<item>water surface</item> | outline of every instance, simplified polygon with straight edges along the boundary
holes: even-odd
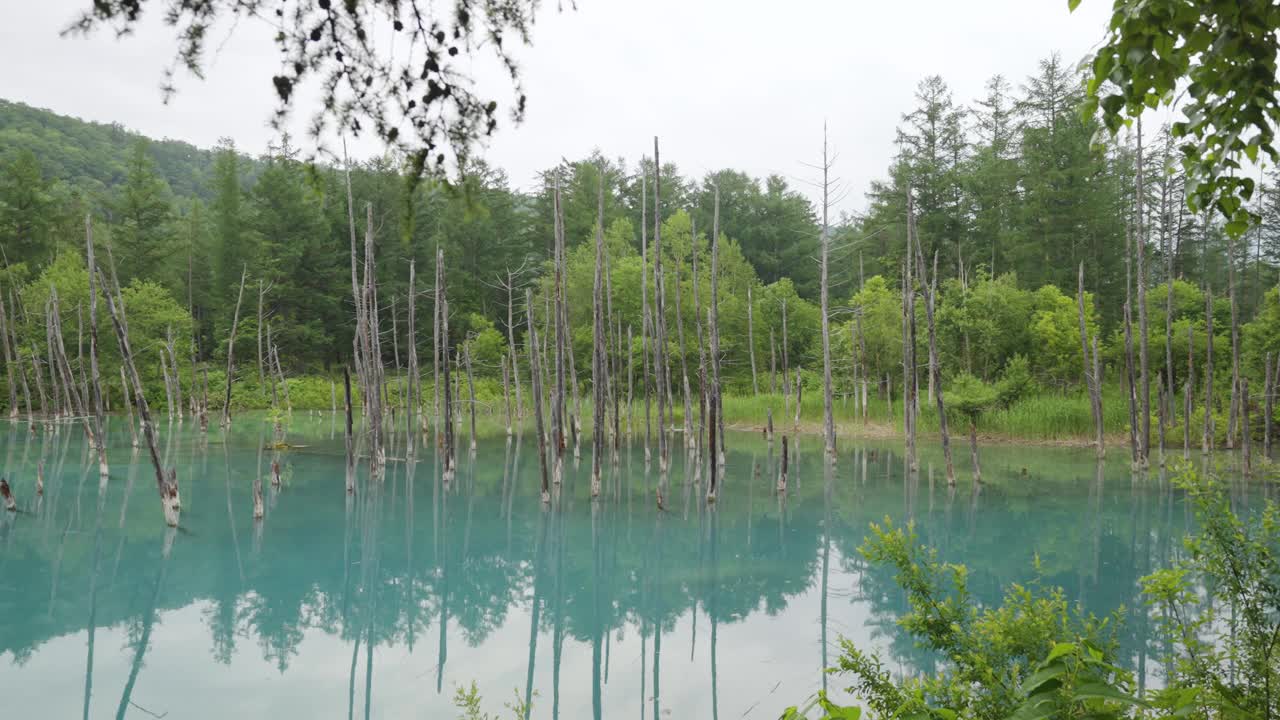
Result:
[[[906,476],[896,443],[844,444],[832,475],[822,472],[820,438],[801,438],[794,446],[786,499],[773,492],[779,451],[755,435],[731,435],[724,484],[713,511],[704,504],[705,474],[695,482],[682,454],[674,461],[665,513],[655,509],[656,465],[647,472],[639,444],[624,450],[616,468],[606,463],[605,499],[589,500],[590,451],[586,446],[550,510],[539,502],[538,459],[532,441],[482,440],[474,457],[462,452],[456,478],[445,486],[430,446],[408,464],[397,446],[384,481],[346,496],[341,421],[326,415],[294,418],[288,437],[298,448],[279,454],[284,486],[270,489],[270,428],[258,417],[242,417],[227,436],[215,428],[203,438],[192,423],[164,428],[161,451],[178,469],[184,507],[179,531],[164,528],[148,455],[130,449],[127,429],[116,420],[110,434],[111,477],[102,489],[76,426],[30,434],[25,423],[0,425],[0,456],[23,511],[0,518],[0,678],[6,717],[323,717],[450,718],[455,688],[477,681],[490,713],[518,697],[532,699],[532,717],[771,718],[826,684],[839,697],[842,680],[820,672],[836,661],[841,636],[881,650],[894,673],[930,672],[936,661],[894,625],[905,604],[887,569],[866,566],[856,551],[872,521],[914,522],[921,540],[969,566],[972,591],[983,601],[996,602],[1006,584],[1041,577],[1096,613],[1131,607],[1122,633],[1125,661],[1148,676],[1154,663],[1136,579],[1173,559],[1191,521],[1180,493],[1158,472],[1134,479],[1121,457],[1100,468],[1086,449],[984,448],[985,487],[974,493],[964,465],[957,488],[947,488],[935,450],[925,448],[919,474]],[[251,486],[255,475],[265,478],[266,518],[253,521]],[[44,464],[45,494],[34,496],[38,464]]]

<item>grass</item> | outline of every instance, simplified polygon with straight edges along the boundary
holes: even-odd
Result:
[[[1093,440],[1094,430],[1089,401],[1083,391],[1041,390],[982,415],[976,429],[985,440],[1055,444],[1087,444]],[[731,394],[724,398],[725,423],[737,429],[753,431],[763,429],[770,409],[776,429],[820,433],[823,411],[821,393],[805,388],[799,424],[795,422],[793,405],[779,393]],[[847,437],[900,437],[902,433],[901,399],[895,397],[891,405],[884,397],[871,396],[865,419],[858,413],[852,396],[836,397],[834,411],[837,433]],[[294,411],[330,410],[335,387],[339,412],[343,405],[342,376],[307,375],[288,378],[289,398]],[[484,438],[506,434],[506,403],[499,379],[476,377],[477,435]],[[1127,443],[1128,407],[1124,391],[1117,383],[1103,387],[1104,426],[1108,445]],[[271,408],[270,385],[260,386],[253,374],[234,383],[231,403],[236,410],[262,410]],[[929,403],[922,387],[918,428],[922,434],[935,435],[939,428],[936,405]],[[1167,433],[1169,447],[1182,446],[1182,398],[1174,399],[1175,419]],[[387,374],[388,407],[400,408],[405,375]],[[221,409],[225,376],[220,372],[209,372],[211,410]],[[638,392],[631,408],[633,433],[644,433],[644,404]],[[593,412],[589,385],[582,390],[582,428],[588,435]],[[1192,421],[1192,443],[1198,445],[1203,424],[1203,407],[1197,395]],[[463,434],[469,432],[470,419],[465,406],[470,396],[464,376],[459,387]],[[951,435],[961,437],[967,432],[967,420],[949,412]],[[430,409],[435,394],[428,375],[422,389],[422,406]],[[674,410],[676,427],[683,426],[683,398],[677,389]],[[1226,425],[1225,408],[1215,415],[1219,443],[1225,438]],[[526,425],[532,425],[528,383],[523,386]],[[1255,432],[1261,430],[1262,418],[1254,417]],[[1159,424],[1152,418],[1153,444]],[[656,398],[651,410],[656,419]],[[358,389],[352,389],[359,404]],[[163,393],[157,396],[163,406]]]

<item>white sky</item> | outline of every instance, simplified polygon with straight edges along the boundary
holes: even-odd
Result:
[[[914,87],[926,74],[941,74],[953,88],[957,102],[968,103],[980,95],[986,79],[999,71],[1017,87],[1055,49],[1073,66],[1102,38],[1112,1],[1086,0],[1071,14],[1065,0],[900,0],[896,2],[793,0],[782,2],[749,0],[578,0],[578,10],[557,12],[555,0],[545,0],[533,33],[534,46],[519,51],[530,106],[523,126],[504,123],[485,153],[490,161],[507,169],[516,187],[532,187],[535,173],[565,158],[580,158],[595,148],[632,162],[651,150],[653,135],[661,137],[663,160],[677,163],[688,176],[728,166],[759,176],[777,171],[814,196],[800,181],[814,176],[802,163],[818,160],[824,118],[839,156],[836,171],[848,186],[839,210],[861,212],[869,183],[883,174],[893,153],[894,128],[912,105]],[[165,3],[147,2],[150,12],[136,35],[119,41],[108,31],[86,38],[59,38],[59,31],[89,0],[6,1],[0,9],[0,97],[99,122],[117,122],[151,137],[183,139],[204,148],[229,135],[244,152],[260,153],[275,136],[266,123],[275,104],[270,77],[279,62],[266,25],[245,20],[228,39],[225,28],[209,42],[213,62],[204,81],[181,76],[178,96],[167,106],[160,101],[161,72],[176,46],[157,16]],[[310,108],[299,106],[294,136],[301,143]],[[500,77],[490,94],[507,101],[510,89]],[[354,151],[367,156],[378,149],[367,144]]]

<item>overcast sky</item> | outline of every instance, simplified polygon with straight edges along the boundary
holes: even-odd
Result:
[[[580,158],[595,148],[632,162],[652,149],[653,135],[661,137],[663,160],[677,163],[688,176],[730,166],[757,176],[779,172],[799,186],[813,173],[802,164],[818,160],[824,118],[839,156],[836,171],[848,187],[839,210],[861,212],[869,182],[883,175],[893,152],[894,128],[912,105],[915,86],[926,74],[942,74],[961,103],[971,103],[991,75],[1002,72],[1017,87],[1054,50],[1073,66],[1102,38],[1111,0],[1086,0],[1071,14],[1065,0],[901,0],[894,2],[795,0],[768,3],[761,0],[578,0],[578,10],[557,12],[555,0],[545,0],[533,33],[533,46],[519,51],[529,103],[527,118],[519,127],[506,122],[484,152],[490,161],[507,169],[516,187],[531,188],[536,173],[563,158]],[[206,148],[228,135],[246,152],[260,153],[275,136],[267,124],[275,99],[270,77],[279,62],[266,25],[247,20],[229,34],[223,27],[210,43],[212,63],[204,81],[182,77],[177,97],[167,106],[160,101],[161,70],[174,53],[172,33],[160,24],[157,1],[135,36],[117,41],[109,31],[87,38],[59,38],[59,31],[89,0],[7,3],[0,13],[0,97],[99,122],[117,122],[151,137],[181,139]],[[294,117],[299,142],[309,108]],[[511,97],[500,78],[497,97]],[[367,144],[357,149],[366,156],[377,149]]]

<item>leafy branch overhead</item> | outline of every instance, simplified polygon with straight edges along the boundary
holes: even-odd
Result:
[[[1268,0],[1115,0],[1107,35],[1085,70],[1087,99],[1081,111],[1090,116],[1100,108],[1105,126],[1113,133],[1145,109],[1178,104],[1185,118],[1172,126],[1172,134],[1180,140],[1181,162],[1188,176],[1187,199],[1192,211],[1214,207],[1227,219],[1226,230],[1237,237],[1259,218],[1245,206],[1255,190],[1255,180],[1245,176],[1244,160],[1254,164],[1261,157],[1280,164],[1280,155],[1274,145],[1275,126],[1280,122],[1280,107],[1277,103],[1277,28],[1280,24],[1280,5]],[[1081,0],[1068,0],[1069,9],[1075,10]]]
[[[122,37],[134,32],[147,9],[163,13],[164,24],[176,32],[179,49],[164,73],[162,88],[166,101],[176,90],[174,76],[180,67],[199,79],[204,76],[208,40],[220,21],[234,24],[245,18],[263,20],[278,29],[274,39],[282,63],[271,79],[278,101],[271,126],[280,129],[305,81],[318,83],[321,105],[310,120],[309,131],[323,152],[322,139],[330,134],[358,136],[369,131],[409,158],[412,176],[445,169],[449,163],[464,164],[473,145],[496,132],[500,106],[469,74],[476,54],[483,50],[498,61],[510,79],[513,95],[507,112],[513,122],[521,122],[527,105],[513,46],[528,45],[538,0],[454,0],[449,13],[424,0],[93,0],[92,7],[69,24],[62,33],[84,35],[106,26]]]

